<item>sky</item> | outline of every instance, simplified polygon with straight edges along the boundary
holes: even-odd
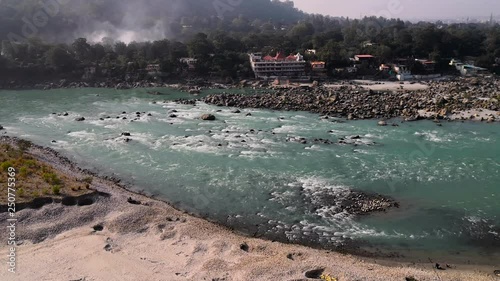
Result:
[[[410,19],[450,19],[470,17],[473,18],[477,17],[488,18],[492,12],[496,16],[500,15],[500,0],[294,0],[295,6],[304,11],[310,13],[316,13],[355,18],[374,15],[393,18]]]

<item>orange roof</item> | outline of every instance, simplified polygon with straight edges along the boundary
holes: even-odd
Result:
[[[366,54],[362,55],[356,55],[356,57],[363,58],[373,58],[375,57],[371,55],[367,55]]]

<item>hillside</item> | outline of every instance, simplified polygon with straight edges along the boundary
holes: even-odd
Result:
[[[56,0],[47,1],[27,0],[5,0],[0,3],[0,39],[7,39],[10,32],[27,37],[34,35],[50,42],[69,42],[79,37],[86,37],[92,39],[99,40],[103,37],[110,37],[127,41],[140,41],[167,38],[182,38],[195,32],[232,26],[239,27],[243,32],[247,26],[269,22],[275,24],[295,22],[305,15],[295,7],[291,1],[282,2],[277,0],[246,0],[238,1],[216,0],[126,0],[122,1],[100,0],[84,0],[58,1],[69,3],[62,5],[58,5]]]

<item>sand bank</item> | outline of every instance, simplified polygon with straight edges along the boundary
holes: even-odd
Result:
[[[477,280],[500,280],[492,275],[494,268],[484,267],[460,266],[445,270],[435,270],[432,263],[416,265],[410,263],[369,260],[358,257],[294,245],[290,245],[241,236],[225,228],[199,218],[191,216],[175,209],[163,202],[130,192],[110,181],[95,177],[91,187],[107,195],[98,197],[89,206],[64,206],[58,203],[49,204],[37,210],[26,209],[16,213],[19,221],[17,234],[22,243],[18,248],[18,266],[16,275],[7,272],[7,267],[3,261],[4,270],[0,270],[0,280],[82,280],[91,281],[131,280],[136,281],[163,280],[167,281],[186,280],[315,280],[306,278],[305,273],[319,269],[341,281],[354,280],[384,281],[391,280]],[[52,151],[34,147],[30,152],[35,157],[72,177],[89,177],[86,173],[62,159]],[[0,256],[7,257],[8,249],[4,242],[0,248]],[[7,214],[1,212],[0,221],[6,221]]]

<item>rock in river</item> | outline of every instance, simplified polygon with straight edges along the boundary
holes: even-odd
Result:
[[[205,114],[201,116],[202,121],[203,120],[210,121],[216,120],[216,117],[214,115],[210,114]]]

